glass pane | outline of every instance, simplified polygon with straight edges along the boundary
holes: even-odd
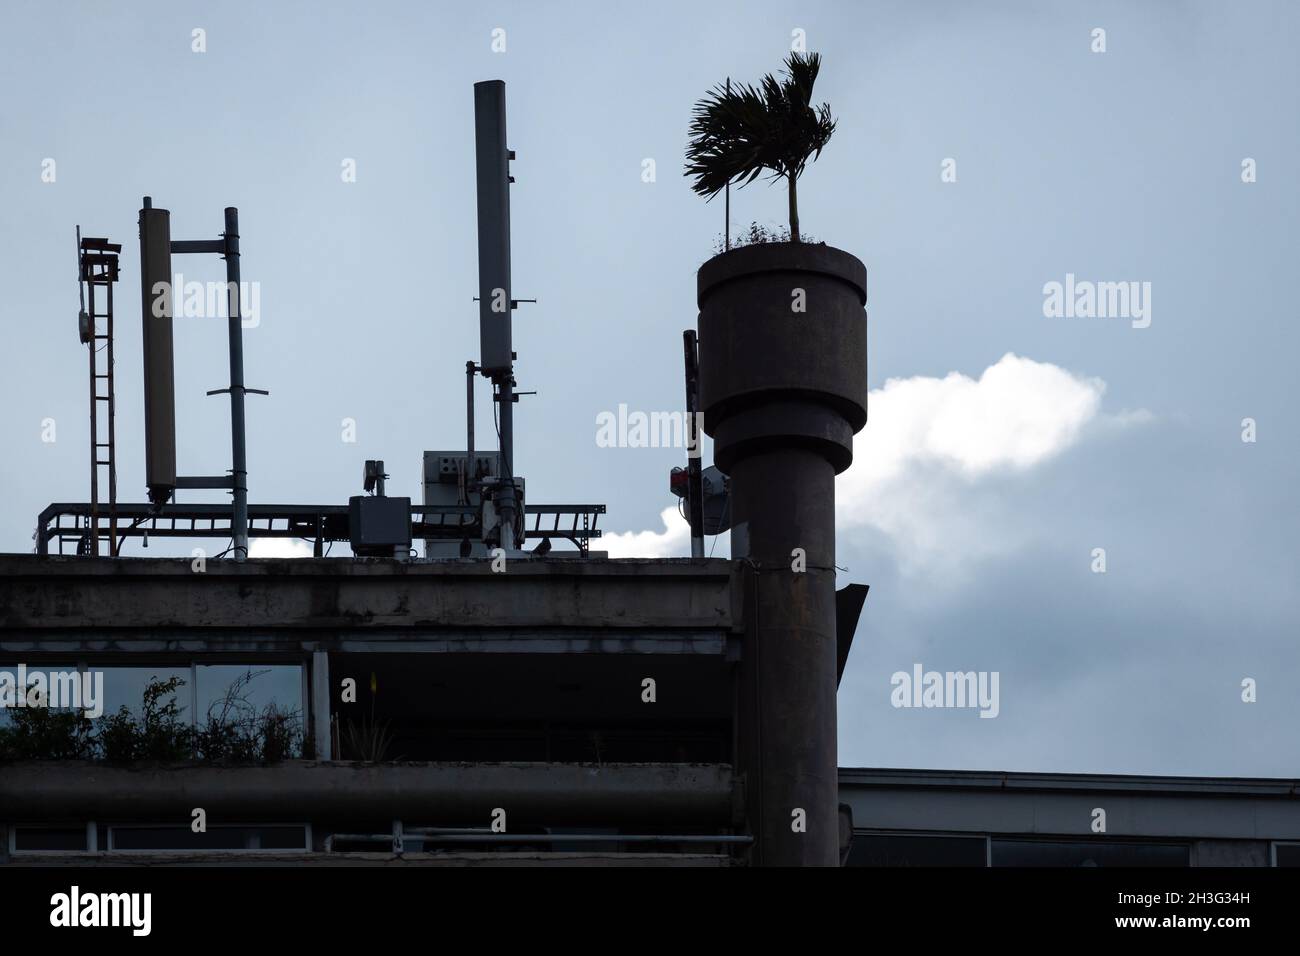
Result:
[[[89,669],[93,672],[103,670],[104,715],[116,714],[121,707],[125,706],[131,714],[138,717],[142,714],[145,689],[153,682],[164,683],[174,678],[180,681],[173,692],[160,696],[156,706],[164,706],[171,701],[176,701],[182,721],[188,723],[190,706],[190,671],[188,667],[156,666],[102,667],[92,664]]]
[[[994,839],[991,844],[992,862],[993,866],[1048,867],[1088,867],[1097,866],[1120,867],[1176,867],[1189,866],[1189,848],[1184,845],[1125,843],[1110,843],[1099,841],[1027,841]]]
[[[70,828],[37,828],[17,827],[15,831],[15,849],[19,851],[86,851],[86,827]]]
[[[0,675],[4,675],[0,680],[7,680],[12,679],[15,683],[15,687],[14,694],[16,691],[17,663],[11,663],[0,662]],[[4,728],[12,725],[12,711],[10,707],[6,706],[0,706],[0,728]]]
[[[1276,865],[1280,867],[1300,867],[1300,844],[1278,844],[1276,847]]]
[[[847,866],[896,867],[965,866],[983,867],[987,865],[986,840],[981,837],[862,834],[854,835]]]
[[[303,709],[301,667],[297,665],[218,664],[197,667],[198,711],[200,723],[210,716],[219,718],[221,714],[262,713],[269,704],[288,712],[301,714]]]
[[[195,833],[187,826],[161,826],[157,827],[115,827],[112,831],[112,846],[114,850],[231,850],[266,849],[302,850],[306,848],[306,829],[301,826],[225,826],[211,827],[204,833]]]
[[[40,673],[48,704],[58,704],[47,709],[66,712],[75,708],[70,707],[80,693],[92,695],[96,692],[93,686],[82,688],[83,676],[78,674],[76,665],[67,663],[47,665],[35,665],[27,663],[23,672],[25,677],[24,686],[19,685],[20,663],[0,663],[0,727],[12,726],[14,713],[20,696],[24,701],[33,682],[33,676]],[[70,680],[63,675],[70,675]]]
[[[295,664],[225,664],[197,666],[198,750],[202,759],[271,762],[302,756],[303,719],[302,666]]]

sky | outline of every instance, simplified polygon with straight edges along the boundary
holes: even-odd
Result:
[[[272,394],[248,397],[250,498],[255,503],[341,503],[359,492],[364,459],[386,460],[389,493],[420,499],[421,450],[464,448],[464,361],[478,356],[472,83],[507,82],[515,297],[539,299],[514,314],[519,388],[515,463],[533,502],[604,502],[611,555],[687,555],[690,548],[667,484],[680,449],[599,447],[596,420],[604,412],[682,407],[681,331],[695,324],[695,273],[723,234],[723,206],[692,194],[681,166],[692,103],[725,77],[754,82],[800,41],[825,57],[816,92],[839,120],[833,139],[798,185],[803,231],[859,257],[869,268],[869,421],[837,486],[839,582],[871,585],[839,696],[842,766],[1300,777],[1299,537],[1295,261],[1300,143],[1300,7],[1290,3],[816,2],[677,3],[46,3],[10,0],[0,17],[0,401],[0,551],[30,552],[36,516],[49,502],[88,499],[87,357],[76,336],[75,228],[123,243],[116,349],[119,499],[144,499],[136,212],[145,194],[172,213],[172,239],[216,238],[226,205],[240,208],[243,279],[259,283],[259,321],[245,332],[246,383]],[[228,384],[225,320],[210,316],[176,320],[178,463],[182,474],[219,474],[229,467],[228,400],[203,394]],[[926,671],[998,674],[999,710],[896,707],[894,674]],[[1132,316],[1047,315],[1050,283],[1137,282]],[[785,193],[761,180],[732,194],[732,230],[783,224]],[[187,280],[222,279],[217,257],[177,257]],[[477,420],[491,421],[486,389],[480,385]]]

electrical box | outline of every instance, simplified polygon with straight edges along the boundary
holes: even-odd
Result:
[[[463,450],[432,450],[423,453],[423,474],[424,504],[450,507],[461,506],[473,511],[478,517],[485,533],[489,533],[499,525],[499,517],[494,500],[495,492],[500,486],[500,454],[494,451],[475,454],[475,469],[471,478],[467,466],[467,452]],[[489,550],[482,539],[470,538],[469,553],[464,555],[463,540],[429,538],[424,541],[424,554],[426,558],[488,557]],[[518,507],[517,526],[513,535],[506,533],[507,542],[520,537],[524,526],[525,480],[517,475],[513,482]],[[506,548],[510,556],[519,553],[514,544],[510,542]],[[476,482],[478,490],[471,490]],[[488,495],[484,501],[484,489]]]
[[[363,495],[349,497],[349,531],[352,550],[356,555],[390,557],[400,553],[404,555],[411,549],[411,500],[406,497],[387,497]]]

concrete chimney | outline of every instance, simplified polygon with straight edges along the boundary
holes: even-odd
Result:
[[[745,778],[746,803],[755,840],[754,862],[763,865],[838,865],[835,567],[835,476],[851,464],[853,436],[867,419],[867,363],[866,268],[852,255],[821,244],[773,243],[733,249],[706,262],[698,272],[700,379],[705,432],[714,439],[714,461],[731,478],[733,558],[748,561],[745,646],[741,667],[739,767]]]

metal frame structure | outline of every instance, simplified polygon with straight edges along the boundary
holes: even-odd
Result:
[[[232,508],[218,504],[165,505],[119,504],[113,517],[130,523],[116,530],[118,553],[125,538],[155,536],[161,538],[232,538]],[[247,511],[247,534],[251,537],[295,538],[313,542],[315,556],[322,557],[327,543],[350,540],[348,505],[249,505]],[[607,508],[602,504],[525,505],[525,516],[530,519],[524,533],[528,539],[569,540],[584,557],[589,553],[590,540],[602,536],[596,524]],[[57,540],[60,555],[65,542],[75,542],[81,554],[84,540],[104,528],[107,517],[97,512],[93,503],[53,503],[40,513],[35,537],[37,554],[48,554],[51,540]],[[481,533],[479,509],[471,506],[435,506],[412,504],[412,538],[438,538],[455,540]]]
[[[241,294],[240,241],[237,207],[226,207],[224,211],[224,230],[217,240],[170,240],[169,211],[153,208],[151,196],[144,196],[141,210],[142,316],[146,326],[146,401],[149,396],[149,317],[156,309],[154,282],[172,283],[171,256],[187,254],[216,254],[223,258],[226,265],[227,311],[230,383],[227,387],[208,390],[206,395],[230,394],[232,465],[228,476],[182,476],[174,474],[175,443],[174,419],[170,426],[171,435],[155,435],[146,418],[146,458],[150,441],[161,439],[170,442],[173,474],[158,487],[150,480],[150,496],[158,503],[164,502],[178,489],[228,489],[232,495],[231,532],[233,557],[237,561],[245,560],[248,549],[248,517],[245,394],[269,394],[266,390],[246,387],[244,383]],[[164,230],[163,250],[152,256],[146,221]],[[169,366],[172,360],[169,330],[165,362]],[[170,380],[171,370],[168,366],[168,402],[172,401]],[[165,318],[170,323],[172,309],[167,307]],[[173,309],[177,290],[172,290]]]
[[[114,320],[113,286],[119,277],[118,256],[122,247],[103,238],[82,237],[78,226],[78,268],[81,311],[79,318],[81,340],[88,348],[89,360],[90,410],[90,513],[86,523],[85,553],[98,555],[100,551],[100,506],[106,504],[108,555],[115,555],[117,546],[117,500],[115,450]],[[106,469],[107,501],[101,502],[100,468]],[[103,289],[103,312],[98,311],[96,289]],[[106,429],[101,428],[100,404],[105,405]],[[103,321],[103,331],[98,330],[97,321]],[[99,393],[103,382],[105,394]]]

